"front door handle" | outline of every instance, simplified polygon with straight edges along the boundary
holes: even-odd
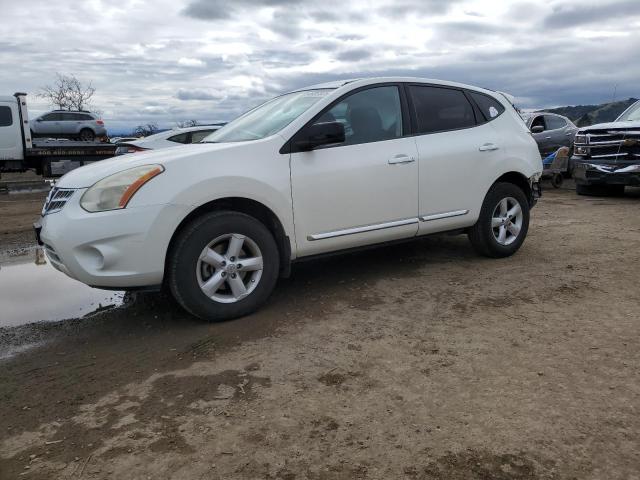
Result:
[[[393,157],[389,158],[388,163],[391,164],[401,164],[410,163],[415,161],[414,157],[403,154],[398,154],[400,155],[396,155]]]
[[[499,147],[494,144],[490,143],[487,143],[479,147],[479,151],[494,151],[499,149]]]

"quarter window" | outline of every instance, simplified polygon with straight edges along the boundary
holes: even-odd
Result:
[[[488,95],[477,92],[472,91],[468,91],[473,100],[475,101],[479,108],[486,121],[489,121],[495,118],[504,112],[505,108],[500,102]]]
[[[13,124],[11,108],[6,106],[0,106],[0,127],[5,127],[10,126]]]
[[[345,129],[345,143],[340,145],[350,145],[382,141],[401,137],[403,133],[402,114],[399,92],[397,86],[384,86],[371,88],[357,92],[345,98],[325,112],[314,123],[332,122],[336,121],[342,123]]]
[[[418,133],[424,134],[472,127],[476,125],[475,115],[472,106],[462,91],[448,88],[413,85],[409,87],[417,122]]]

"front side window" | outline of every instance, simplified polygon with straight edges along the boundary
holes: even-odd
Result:
[[[546,115],[545,118],[548,130],[562,129],[562,128],[566,127],[567,123],[566,122],[563,118],[555,116],[550,115]]]
[[[628,121],[640,121],[640,102],[637,102],[633,105],[615,120],[619,122]]]
[[[542,127],[543,131],[547,129],[543,115],[539,115],[534,118],[531,124],[530,129],[532,129],[537,126]]]
[[[55,113],[49,113],[40,118],[43,120],[41,121],[56,121],[60,120],[60,115]]]
[[[322,114],[314,123],[333,122],[339,122],[343,124],[345,129],[345,141],[342,145],[349,145],[367,143],[387,140],[401,137],[403,133],[402,124],[402,113],[398,86],[383,86],[366,89],[348,96]]]
[[[333,89],[316,89],[289,93],[273,99],[250,111],[216,131],[206,138],[205,141],[215,143],[249,141],[265,138],[280,131],[312,106],[330,93]]]
[[[497,117],[505,111],[505,107],[497,100],[488,95],[483,94],[479,92],[469,91],[468,92],[474,101],[475,101],[484,117],[485,121],[489,121]]]
[[[11,126],[13,122],[11,108],[6,106],[0,106],[0,127],[4,127]]]
[[[472,127],[476,125],[475,115],[472,106],[462,91],[448,88],[413,85],[409,87],[417,122],[418,133],[422,134],[446,131]]]

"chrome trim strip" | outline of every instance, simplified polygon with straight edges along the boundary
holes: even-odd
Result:
[[[590,159],[591,158],[607,158],[612,157],[627,156],[628,154],[627,152],[623,152],[621,153],[609,154],[595,155],[591,155]]]
[[[418,218],[412,218],[383,223],[351,228],[335,231],[310,235],[306,236],[308,241],[313,241],[361,233],[372,231],[385,229],[402,226],[418,223]]]
[[[420,220],[425,221],[429,221],[447,218],[465,215],[469,213],[469,210],[456,210],[458,211],[447,212],[429,215],[424,216],[420,217]]]

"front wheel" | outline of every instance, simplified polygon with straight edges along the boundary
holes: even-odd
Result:
[[[513,255],[521,246],[528,232],[529,220],[529,205],[525,193],[516,185],[509,183],[496,183],[491,187],[484,200],[478,220],[470,230],[468,236],[475,250],[482,255],[495,258],[500,258]]]
[[[279,252],[273,236],[265,226],[253,217],[238,212],[223,211],[209,213],[198,218],[180,232],[169,255],[168,270],[168,283],[174,297],[187,311],[205,320],[218,321],[239,317],[253,312],[265,302],[275,287],[279,270]]]

